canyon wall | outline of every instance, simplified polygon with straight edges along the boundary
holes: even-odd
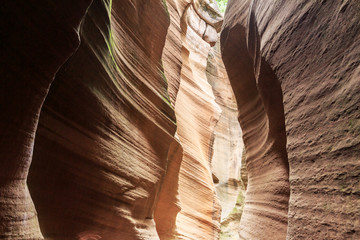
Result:
[[[36,211],[26,183],[29,169],[33,155],[34,140],[42,105],[56,73],[61,65],[75,52],[79,45],[79,26],[91,1],[63,1],[59,3],[53,3],[49,1],[40,1],[35,4],[27,1],[10,1],[2,1],[0,9],[0,29],[1,43],[0,47],[1,57],[0,71],[1,75],[0,86],[0,134],[1,138],[0,149],[0,239],[41,239],[42,235],[39,226]]]
[[[220,207],[217,201],[210,164],[211,137],[220,113],[211,87],[206,78],[206,68],[208,53],[217,40],[217,35],[221,27],[222,19],[215,2],[178,0],[160,1],[110,1],[104,0],[82,1],[73,5],[66,1],[55,4],[45,0],[37,3],[5,1],[1,7],[2,61],[1,72],[5,74],[1,84],[1,132],[0,239],[175,239],[217,239],[219,230]]]
[[[196,240],[229,239],[360,239],[360,116],[359,112],[360,92],[360,5],[357,0],[320,1],[250,0],[230,0],[224,18],[213,0],[137,0],[25,1],[4,0],[0,8],[0,74],[0,239],[23,240],[45,239],[58,240],[105,240],[192,239]]]
[[[220,28],[218,23],[222,21],[220,14],[215,15],[216,19],[208,21],[206,13],[202,12],[203,6],[198,6],[198,0],[187,6],[181,20],[182,64],[179,89],[175,105],[175,110],[177,121],[177,133],[184,151],[179,175],[179,195],[181,210],[176,219],[176,224],[179,234],[177,239],[218,239],[220,211],[220,207],[216,197],[210,164],[211,142],[211,137],[216,123],[219,117],[220,111],[219,106],[216,104],[211,85],[207,82],[206,72],[207,60],[210,49],[210,45],[214,45],[217,39],[217,32]],[[215,7],[212,11],[216,11],[217,6],[210,5],[207,8]]]
[[[44,236],[53,239],[87,239],[93,237],[104,239],[158,239],[154,218],[154,212],[167,168],[174,155],[170,153],[174,139],[176,127],[174,111],[169,99],[161,61],[162,52],[169,24],[169,18],[161,1],[112,2],[102,1],[93,1],[82,23],[80,30],[81,43],[78,49],[57,73],[41,112],[34,150],[34,156],[28,181],[31,194],[38,212],[40,227]],[[157,21],[150,25],[152,14],[157,14]]]
[[[239,235],[243,239],[280,239],[358,239],[360,235],[360,194],[360,163],[359,159],[360,145],[359,131],[360,73],[359,61],[360,57],[360,36],[359,19],[360,5],[358,1],[281,1],[244,1],[230,0],[225,15],[221,39],[223,59],[237,100],[239,111],[239,121],[243,130],[246,153],[246,161],[249,178]],[[290,186],[287,181],[289,175]]]

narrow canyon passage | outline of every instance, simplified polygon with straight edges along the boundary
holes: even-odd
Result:
[[[55,2],[51,0],[27,1],[4,0],[0,9],[0,139],[0,240],[233,240],[360,239],[360,47],[360,5],[357,0],[320,1],[250,0],[93,0]]]

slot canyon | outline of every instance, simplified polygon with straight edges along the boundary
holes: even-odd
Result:
[[[2,0],[0,11],[0,240],[275,240],[360,240],[360,0],[78,0]]]

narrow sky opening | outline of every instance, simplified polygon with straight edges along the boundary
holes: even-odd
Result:
[[[222,12],[220,13],[224,13],[225,12],[228,0],[216,0],[220,11]]]

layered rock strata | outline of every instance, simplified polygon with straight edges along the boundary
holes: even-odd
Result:
[[[41,113],[34,151],[34,157],[29,176],[29,186],[38,212],[40,225],[43,234],[46,238],[57,239],[87,239],[91,238],[112,239],[158,239],[153,216],[166,170],[175,147],[171,146],[176,128],[174,111],[169,100],[161,62],[162,50],[164,45],[169,18],[161,1],[110,2],[94,0],[80,28],[81,45],[74,55],[61,68],[57,74]],[[157,21],[150,24],[153,13],[157,16]]]
[[[179,239],[217,239],[220,228],[219,222],[220,218],[220,206],[214,193],[215,191],[210,164],[211,145],[211,137],[220,113],[220,109],[215,100],[211,85],[207,82],[206,72],[207,60],[210,49],[210,45],[214,45],[217,39],[217,33],[214,27],[207,22],[205,17],[198,13],[196,5],[191,5],[187,7],[181,22],[182,32],[182,65],[179,91],[176,100],[175,109],[178,126],[177,132],[184,151],[180,172],[179,185],[179,194],[181,209],[177,217],[176,222],[179,232]],[[210,31],[206,29],[214,29]]]
[[[229,1],[221,38],[223,58],[239,107],[239,119],[244,135],[249,179],[244,211],[241,221],[240,236],[244,239],[267,239],[269,235],[274,239],[356,239],[360,237],[359,218],[360,211],[359,178],[359,105],[360,100],[359,87],[360,32],[358,27],[360,6],[357,1],[259,1],[234,1]],[[288,215],[287,209],[288,190],[284,122],[286,126],[287,148],[291,193]]]

